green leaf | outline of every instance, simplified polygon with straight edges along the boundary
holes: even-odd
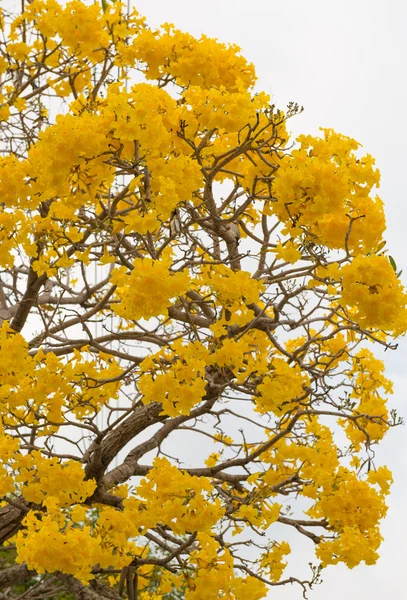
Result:
[[[397,266],[395,261],[392,256],[389,256],[389,261],[394,271],[397,273]]]
[[[386,243],[385,239],[384,241],[383,239],[378,245],[376,249],[376,253],[380,252],[380,250],[381,250],[385,247]]]

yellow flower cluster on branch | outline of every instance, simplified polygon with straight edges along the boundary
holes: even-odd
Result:
[[[272,373],[264,378],[262,384],[257,387],[261,395],[257,402],[259,411],[268,412],[272,412],[278,415],[284,414],[291,407],[287,406],[305,399],[308,394],[306,390],[309,380],[307,376],[302,374],[298,365],[291,366],[283,359],[276,358],[272,364]]]
[[[383,255],[375,256],[357,256],[350,264],[345,266],[342,271],[342,298],[345,305],[355,308],[354,318],[363,327],[381,329],[398,335],[405,332],[407,328],[406,308],[407,304],[407,296],[388,259]]]
[[[354,140],[325,129],[323,139],[310,136],[300,136],[297,141],[301,145],[282,161],[273,183],[273,190],[277,201],[270,206],[271,211],[283,221],[294,238],[306,234],[315,242],[331,248],[343,249],[347,248],[359,253],[365,253],[374,249],[381,240],[385,225],[382,203],[379,197],[371,198],[371,189],[380,184],[380,173],[374,166],[374,161],[370,154],[360,159],[356,154],[359,144]]]
[[[219,498],[209,502],[207,501],[214,490],[209,480],[203,477],[194,477],[181,471],[164,458],[159,458],[154,460],[152,469],[146,479],[142,480],[137,489],[137,494],[140,498],[131,498],[125,502],[124,514],[129,516],[145,530],[156,523],[170,526],[174,533],[180,534],[191,533],[197,531],[209,532],[225,513]]]
[[[170,273],[171,255],[167,254],[159,260],[153,260],[149,258],[135,259],[131,273],[127,274],[125,269],[119,270],[112,274],[111,281],[118,286],[117,296],[120,301],[115,310],[116,314],[130,320],[147,319],[167,314],[172,299],[182,295],[188,290],[190,283],[188,273]],[[161,282],[157,289],[157,281]]]

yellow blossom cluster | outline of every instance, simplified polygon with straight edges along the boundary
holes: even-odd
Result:
[[[165,458],[156,458],[153,462],[153,467],[148,476],[140,482],[136,492],[137,497],[131,498],[124,501],[124,514],[129,516],[136,523],[144,529],[160,524],[169,526],[177,534],[191,533],[196,531],[210,532],[212,527],[221,519],[224,513],[224,509],[219,498],[208,500],[213,492],[213,487],[208,478],[192,476],[173,465]]]
[[[200,548],[191,554],[191,562],[195,568],[195,576],[193,577],[186,595],[186,600],[205,600],[209,597],[224,597],[233,600],[244,600],[248,599],[259,600],[267,595],[267,588],[263,583],[254,577],[236,577],[234,570],[233,558],[228,549],[221,550],[218,542],[212,537],[205,533],[199,533],[197,537]]]
[[[362,443],[373,443],[383,438],[389,427],[388,422],[389,412],[387,406],[387,399],[383,394],[393,394],[392,382],[384,376],[384,364],[367,349],[362,349],[354,356],[352,366],[348,373],[353,385],[351,396],[357,403],[354,409],[355,420],[340,421],[348,437],[358,449]]]
[[[310,516],[315,517],[326,518],[335,531],[340,531],[347,526],[365,532],[375,527],[378,522],[385,516],[387,509],[382,495],[365,481],[358,480],[355,474],[344,467],[339,467],[335,473],[335,477],[329,486],[325,484],[323,492],[309,511]]]
[[[345,525],[340,536],[332,541],[327,540],[320,544],[316,549],[316,553],[323,566],[338,564],[340,562],[344,562],[349,568],[353,568],[358,565],[362,560],[368,565],[372,565],[376,563],[379,557],[377,550],[382,542],[382,538],[377,527],[362,533],[356,528]]]
[[[0,492],[1,496],[5,496],[8,494],[15,492],[15,479],[10,470],[11,469],[16,458],[20,456],[19,452],[20,444],[18,440],[10,435],[5,434],[3,430],[0,434]]]
[[[383,496],[389,493],[389,485],[392,480],[391,472],[385,466],[369,473],[367,480],[360,479],[354,471],[340,465],[338,449],[333,440],[332,432],[314,420],[307,424],[307,430],[315,442],[299,445],[293,442],[280,441],[265,459],[272,466],[262,475],[260,487],[277,485],[296,474],[300,473],[303,479],[308,482],[300,493],[305,497],[313,499],[314,503],[307,513],[313,519],[327,520],[331,531],[335,534],[333,539],[322,540],[316,547],[316,553],[324,566],[344,562],[351,568],[363,561],[371,565],[378,559],[377,550],[381,542],[378,525],[388,510]],[[379,486],[378,492],[373,486]]]
[[[97,411],[109,400],[117,397],[119,385],[115,379],[122,371],[114,358],[100,352],[95,359],[89,359],[85,347],[83,352],[75,349],[72,357],[68,362],[61,359],[51,352],[45,353],[41,350],[32,356],[29,352],[28,345],[23,336],[12,331],[6,321],[0,329],[0,375],[2,382],[0,389],[0,411],[4,424],[10,426],[22,426],[34,423],[40,427],[38,435],[44,435],[49,432],[57,430],[63,421],[63,413],[70,409],[78,418]],[[46,419],[50,425],[40,425],[41,419]]]
[[[222,319],[218,319],[215,327],[210,327],[215,334],[218,332],[223,334],[222,338],[215,337],[214,342],[213,349],[210,356],[210,363],[222,367],[226,367],[232,371],[236,378],[236,383],[242,383],[247,379],[253,377],[254,372],[258,376],[268,374],[270,369],[270,345],[266,334],[260,331],[251,330],[237,340],[226,338],[224,334],[225,326],[231,323]],[[232,324],[239,324],[239,320],[238,315],[234,314],[231,319]],[[247,315],[241,324],[246,324],[249,320]]]
[[[203,35],[199,40],[191,35],[175,29],[173,25],[167,24],[157,31],[145,30],[138,35],[134,51],[135,58],[146,64],[145,72],[147,79],[158,79],[166,75],[173,77],[180,86],[198,86],[204,89],[219,88],[224,85],[227,89],[235,90],[240,85],[247,89],[253,86],[255,79],[254,67],[240,53],[240,48],[235,45],[227,45]]]
[[[17,534],[18,562],[25,562],[39,573],[54,572],[56,564],[60,572],[73,575],[85,583],[94,577],[91,572],[95,566],[120,569],[128,565],[134,556],[142,554],[143,548],[139,548],[135,543],[128,540],[138,535],[138,529],[135,523],[116,509],[105,507],[99,509],[96,524],[88,513],[89,507],[77,503],[69,512],[63,509],[54,496],[47,503],[47,513],[31,511],[23,521],[24,529]],[[147,565],[140,568],[140,576],[146,576],[152,568]]]
[[[336,479],[332,483],[331,488],[326,487],[315,504],[308,512],[313,517],[323,517],[327,519],[333,530],[340,534],[331,541],[327,540],[318,545],[316,552],[323,565],[335,564],[342,560],[350,569],[359,564],[362,560],[367,564],[374,564],[378,557],[377,550],[382,540],[377,523],[386,515],[387,509],[383,496],[383,492],[377,492],[368,482],[358,480],[354,473],[344,468],[338,468]],[[391,479],[391,474],[385,476]]]
[[[289,240],[283,244],[281,241],[274,250],[278,259],[283,260],[292,264],[296,263],[298,261],[302,258],[302,254],[298,247],[298,245]]]
[[[262,555],[260,562],[260,566],[262,570],[270,580],[277,582],[280,580],[285,568],[288,564],[283,560],[286,555],[290,554],[291,550],[290,545],[286,542],[279,543],[274,543],[270,549]]]
[[[193,407],[201,401],[205,393],[206,384],[204,377],[206,367],[209,361],[209,353],[206,347],[198,342],[194,342],[187,345],[175,342],[170,349],[165,349],[154,355],[148,357],[141,362],[140,369],[142,374],[139,380],[138,387],[143,396],[143,401],[146,405],[152,402],[158,402],[162,404],[164,414],[171,416],[190,413]]]
[[[292,338],[286,342],[285,348],[290,354],[294,353],[298,358],[302,359],[308,355],[315,356],[317,364],[326,371],[335,371],[340,364],[348,360],[348,342],[343,333],[332,331],[325,331],[323,336],[318,334],[314,329],[309,330],[309,337],[302,336],[298,338]]]
[[[21,468],[21,479],[26,480],[27,500],[47,506],[47,515],[29,512],[24,522],[25,528],[17,537],[19,561],[24,562],[39,572],[52,572],[52,554],[56,553],[55,562],[61,572],[72,574],[84,581],[88,581],[92,576],[89,571],[97,564],[105,568],[125,566],[138,551],[132,540],[143,531],[158,524],[168,526],[177,534],[199,531],[208,533],[223,515],[224,511],[219,500],[207,502],[214,489],[207,478],[194,477],[182,472],[165,458],[156,459],[147,478],[142,480],[132,496],[125,499],[123,511],[108,507],[100,507],[95,525],[91,526],[85,506],[79,506],[94,492],[96,485],[93,480],[83,480],[83,471],[79,463],[66,462],[60,465],[55,459],[44,459],[39,451],[20,459],[26,466]],[[47,535],[50,541],[50,552],[40,553]],[[60,510],[65,506],[69,506],[73,503],[79,503],[68,513]],[[64,553],[69,548],[66,564],[62,564]],[[29,465],[36,465],[34,471]]]
[[[102,54],[101,49],[108,47],[110,42],[105,20],[98,4],[87,5],[79,0],[72,0],[63,7],[56,1],[35,0],[27,6],[24,16],[29,22],[34,22],[37,30],[51,40],[58,38],[62,41],[63,45],[70,54],[76,54],[80,57],[89,59],[93,62],[98,62]],[[14,29],[20,23],[14,22]],[[54,62],[57,57],[53,57]]]
[[[53,572],[57,570],[63,573],[74,575],[85,583],[92,578],[90,571],[93,565],[99,563],[100,552],[99,547],[100,541],[90,535],[90,529],[88,525],[83,528],[68,526],[63,531],[54,515],[42,515],[37,518],[37,513],[31,512],[24,519],[25,529],[17,534],[18,556],[18,562],[27,564],[30,568],[35,569],[38,573]]]
[[[362,327],[379,329],[399,335],[407,330],[407,296],[387,257],[383,255],[363,256],[359,255],[349,264],[342,268],[342,299],[344,304],[355,309],[353,317]]]
[[[39,134],[39,139],[28,154],[27,171],[30,181],[27,191],[38,203],[43,200],[58,198],[51,206],[50,215],[63,219],[73,218],[72,210],[89,202],[94,202],[95,194],[98,189],[107,189],[113,180],[113,169],[106,163],[106,159],[103,153],[107,150],[108,144],[107,136],[108,128],[104,127],[99,117],[91,113],[86,112],[80,115],[57,115],[55,124]]]
[[[80,463],[72,460],[62,463],[55,457],[49,459],[43,456],[40,451],[35,451],[20,457],[15,461],[19,471],[16,481],[24,485],[23,492],[26,499],[31,503],[48,505],[53,501],[62,507],[85,501],[94,491],[96,487],[95,480],[84,480],[84,472]]]
[[[235,272],[224,265],[214,265],[209,268],[202,267],[200,276],[194,283],[198,284],[204,290],[208,287],[210,292],[221,306],[228,308],[233,315],[234,321],[238,324],[238,317],[242,314],[243,322],[247,321],[253,314],[245,308],[252,303],[259,303],[261,294],[264,289],[264,284],[258,280],[254,280],[249,272],[242,270]]]
[[[125,267],[119,267],[112,274],[111,281],[118,286],[116,295],[119,301],[114,309],[116,314],[128,320],[148,319],[162,315],[168,315],[168,309],[171,304],[171,300],[186,293],[190,284],[189,274],[185,272],[171,272],[171,253],[166,252],[158,261],[148,258],[138,258],[134,260],[130,274],[127,274]],[[156,286],[159,281],[159,287]]]
[[[237,519],[241,519],[256,527],[266,530],[269,528],[272,523],[276,522],[281,513],[282,505],[275,503],[270,503],[263,500],[262,502],[249,504],[241,504],[238,510],[233,514]]]
[[[176,102],[167,91],[146,83],[139,83],[133,86],[128,93],[119,83],[109,85],[106,101],[101,102],[100,117],[101,124],[108,128],[113,145],[123,145],[122,155],[132,160],[134,153],[134,142],[137,141],[137,159],[142,160],[148,169],[151,180],[151,192],[146,201],[151,202],[157,213],[157,218],[165,221],[179,202],[189,199],[195,191],[202,187],[202,174],[198,163],[190,155],[190,150],[187,144],[172,134],[178,129],[181,120],[187,118],[184,107]]]
[[[218,108],[212,100],[213,114],[209,116],[210,99],[207,91],[188,95],[190,110],[200,132],[195,144],[204,146],[201,152],[205,168],[210,170],[216,163],[215,180],[220,182],[238,179],[242,187],[249,193],[255,191],[259,197],[267,197],[269,193],[268,182],[273,176],[281,161],[281,154],[267,148],[267,143],[272,140],[278,148],[284,149],[289,138],[284,117],[281,112],[273,113],[268,106],[270,97],[262,93],[252,97],[244,92],[231,93],[219,94],[220,122],[225,129],[208,129],[209,125],[214,124]],[[253,203],[248,206],[242,215],[242,221],[252,226],[260,223],[262,212],[268,213],[268,204],[253,199]],[[242,124],[241,113],[247,114],[248,121],[255,124],[256,134],[251,145],[247,149],[243,143],[240,151],[239,147],[242,141]],[[227,156],[227,167],[221,169],[217,163],[225,161]],[[226,101],[228,106],[238,106],[240,111],[227,110]],[[259,155],[265,157],[259,161]],[[210,141],[206,141],[210,133]]]
[[[215,337],[206,344],[197,341],[187,344],[177,341],[173,342],[171,346],[145,358],[140,365],[141,376],[138,382],[138,389],[143,394],[142,403],[160,402],[163,407],[163,413],[172,416],[183,414],[190,414],[191,410],[204,398],[206,384],[204,378],[207,367],[227,368],[233,374],[238,384],[253,377],[254,372],[258,375],[268,375],[270,368],[268,337],[262,332],[252,330],[238,340],[229,339],[223,335],[222,339]],[[287,365],[286,369],[287,373],[293,372],[292,379],[295,380],[297,371]],[[277,365],[284,360],[277,359]]]
[[[305,401],[308,395],[307,387],[309,383],[308,375],[303,373],[297,364],[289,365],[283,358],[275,358],[272,362],[272,372],[264,378],[261,384],[257,387],[260,397],[256,399],[257,406],[257,410],[261,412],[272,412],[277,415],[281,415],[293,409],[298,407],[300,401]]]
[[[224,130],[229,134],[239,131],[249,124],[254,125],[258,112],[267,107],[270,98],[264,94],[257,95],[253,100],[251,94],[243,87],[239,85],[239,91],[231,91],[222,85],[218,88],[214,88],[207,90],[198,86],[191,86],[184,92],[183,96],[190,107],[202,131],[215,129]]]
[[[302,135],[298,138],[299,148],[294,150],[282,160],[273,183],[273,193],[277,200],[270,205],[270,209],[286,226],[287,231],[294,238],[307,235],[315,242],[333,249],[351,249],[356,252],[366,253],[373,250],[381,240],[385,225],[382,202],[378,197],[372,198],[370,194],[372,188],[379,185],[380,177],[379,171],[374,168],[374,159],[369,155],[359,159],[356,153],[359,144],[354,140],[325,129],[323,138]]]

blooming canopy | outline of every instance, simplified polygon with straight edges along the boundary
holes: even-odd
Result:
[[[287,123],[301,110],[295,103],[280,111],[257,86],[255,71],[237,46],[203,36],[198,39],[168,23],[153,30],[135,8],[128,14],[121,2],[31,0],[17,16],[1,12],[0,71],[0,457],[2,574],[13,600],[24,582],[26,600],[43,597],[95,598],[127,598],[131,600],[208,599],[261,600],[271,587],[297,582],[300,592],[318,582],[321,568],[339,563],[352,567],[376,563],[392,474],[386,466],[374,463],[374,447],[399,419],[386,403],[393,389],[374,348],[393,348],[393,340],[407,331],[407,296],[384,240],[385,220],[375,160],[354,140],[329,129],[291,141]],[[306,537],[313,566],[307,582],[288,574],[294,536]]]

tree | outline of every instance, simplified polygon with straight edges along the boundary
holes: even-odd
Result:
[[[379,528],[392,478],[389,468],[374,463],[374,448],[390,427],[401,422],[386,403],[392,388],[374,348],[395,348],[394,339],[407,331],[406,294],[382,236],[385,228],[382,200],[375,194],[381,177],[370,155],[363,155],[357,142],[326,128],[319,137],[304,135],[291,142],[285,124],[302,109],[292,102],[283,112],[255,87],[255,71],[236,47],[202,36],[199,40],[167,24],[153,31],[135,9],[128,15],[120,2],[86,3],[33,0],[17,16],[2,12],[0,49],[1,93],[0,225],[1,307],[0,354],[1,584],[8,599],[60,598],[152,600],[221,598],[258,600],[273,586],[298,583],[300,595],[319,580],[321,568],[342,562],[349,567],[376,563],[381,537]],[[315,562],[308,579],[285,570],[294,536],[306,539]]]

